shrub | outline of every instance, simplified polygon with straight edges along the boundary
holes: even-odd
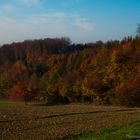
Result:
[[[140,76],[133,76],[129,78],[123,85],[119,86],[116,87],[116,93],[115,91],[116,98],[120,104],[130,106],[140,106]]]

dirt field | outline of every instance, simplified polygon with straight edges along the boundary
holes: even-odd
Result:
[[[0,109],[0,139],[3,140],[48,140],[59,139],[63,138],[66,139],[70,136],[72,135],[76,135],[89,132],[99,128],[109,128],[126,124],[134,122],[138,120],[140,120],[140,108],[130,108],[112,107],[108,107],[88,105],[67,105],[44,107],[46,106],[35,106],[27,105],[29,106],[20,105],[18,106],[2,106]]]

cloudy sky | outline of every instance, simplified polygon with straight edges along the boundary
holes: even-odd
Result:
[[[9,43],[26,40],[27,39],[37,39],[51,37],[70,37],[72,41],[77,43],[82,42],[93,42],[98,40],[102,40],[104,41],[114,39],[120,39],[126,36],[130,35],[134,36],[136,33],[136,28],[138,23],[140,23],[140,0],[0,0],[0,44]]]

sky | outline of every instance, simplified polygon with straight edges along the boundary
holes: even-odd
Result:
[[[57,37],[69,37],[74,43],[78,43],[93,42],[100,40],[104,41],[111,40],[119,40],[127,36],[135,36],[136,32],[137,24],[140,23],[140,0],[0,0],[0,45],[7,43],[22,41],[30,39],[54,38]]]

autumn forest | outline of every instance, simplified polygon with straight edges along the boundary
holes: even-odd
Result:
[[[1,46],[0,51],[0,98],[4,99],[23,100],[26,102],[31,101],[43,102],[47,104],[64,104],[76,102],[83,103],[92,103],[96,105],[115,105],[136,106],[140,106],[140,39],[138,36],[133,38],[131,37],[124,38],[122,41],[109,41],[105,43],[98,41],[96,43],[78,44],[72,44],[69,38],[56,38],[52,39],[50,38],[39,40],[27,40],[21,43],[14,43]]]

